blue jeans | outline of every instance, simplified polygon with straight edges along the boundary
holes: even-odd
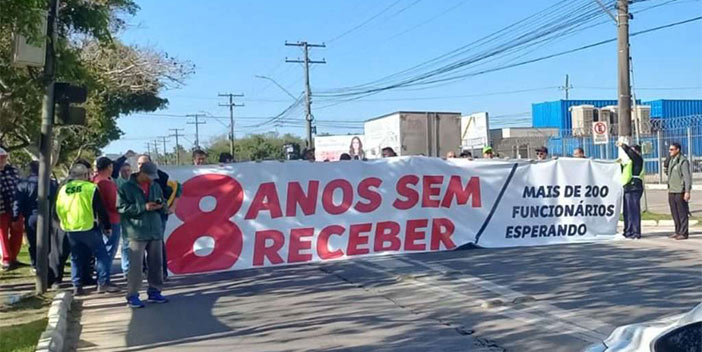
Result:
[[[110,269],[109,257],[102,239],[102,235],[99,230],[95,229],[89,231],[73,232],[67,233],[71,249],[71,274],[74,287],[82,287],[81,279],[92,255],[96,257],[96,269],[98,276],[98,285],[102,286],[110,283],[109,276],[109,267]]]
[[[121,262],[122,274],[127,275],[129,267],[130,262],[129,259],[130,254],[129,249],[129,241],[127,237],[125,236],[121,236]]]
[[[635,238],[641,238],[641,219],[640,200],[642,196],[643,190],[625,190],[624,195],[623,209],[624,227],[624,231],[623,235],[626,237]]]
[[[120,240],[121,234],[121,228],[119,223],[111,224],[112,231],[111,235],[108,239],[108,241],[105,245],[109,256],[109,271],[111,274],[112,265],[117,252]]]

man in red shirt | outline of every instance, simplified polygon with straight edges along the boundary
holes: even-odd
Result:
[[[93,182],[97,185],[101,199],[109,218],[112,228],[112,234],[106,244],[106,248],[110,259],[110,265],[112,264],[116,255],[121,234],[120,223],[120,216],[117,210],[117,186],[111,177],[113,170],[113,163],[108,157],[101,157],[96,160],[96,173],[93,178]]]

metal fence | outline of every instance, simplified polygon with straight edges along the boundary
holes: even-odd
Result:
[[[681,117],[661,119],[652,119],[647,122],[634,126],[634,141],[642,146],[645,165],[646,181],[650,183],[666,183],[666,178],[664,174],[664,163],[668,153],[668,148],[671,144],[676,142],[681,144],[683,154],[687,156],[690,162],[695,178],[702,179],[702,115],[694,115]],[[572,156],[574,148],[583,148],[586,156],[591,158],[612,160],[617,158],[617,151],[616,144],[618,126],[614,125],[609,128],[612,136],[606,144],[595,145],[592,136],[584,131],[560,131],[558,136],[535,135],[516,138],[504,139],[492,144],[499,156],[513,158],[535,158],[535,148],[542,146],[546,146],[552,156]]]
[[[683,154],[687,156],[690,161],[692,171],[702,178],[702,114],[682,117],[659,119],[652,119],[641,126],[635,126],[634,130],[635,134],[634,139],[636,143],[641,145],[645,162],[646,181],[665,183],[664,166],[665,160],[668,155],[668,148],[671,144],[676,142],[681,144]],[[547,145],[552,155],[568,156],[572,154],[573,150],[578,147],[583,148],[587,156],[599,159],[616,159],[616,137],[617,126],[611,126],[612,136],[607,144],[601,145],[595,145],[592,136],[572,136],[572,132],[568,135],[549,138]]]

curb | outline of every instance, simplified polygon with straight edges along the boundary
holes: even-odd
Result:
[[[59,352],[63,351],[64,343],[66,336],[68,320],[68,316],[73,298],[72,292],[64,291],[57,294],[54,298],[48,312],[48,321],[46,329],[41,335],[36,350],[38,352]]]
[[[646,183],[645,188],[649,190],[667,190],[667,184],[647,184]],[[702,190],[702,185],[697,185],[693,184],[691,189],[697,191]]]
[[[642,220],[641,223],[642,227],[674,227],[674,224],[675,225],[673,220]],[[689,220],[688,226],[692,227],[698,225],[699,221],[697,220]],[[623,227],[624,225],[623,221],[619,221],[617,226]]]

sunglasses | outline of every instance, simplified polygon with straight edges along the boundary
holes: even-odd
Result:
[[[546,153],[544,152],[537,152],[537,155],[546,155]]]

